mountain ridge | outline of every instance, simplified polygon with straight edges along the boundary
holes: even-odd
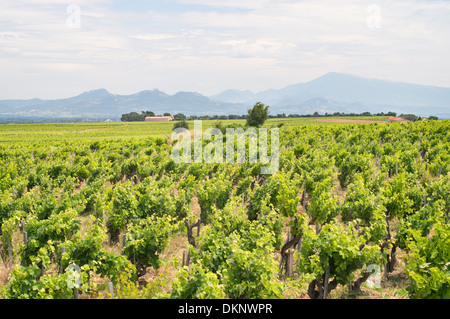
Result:
[[[328,110],[332,112],[354,112],[358,113],[367,112],[376,113],[394,111],[398,113],[417,113],[423,116],[439,114],[450,117],[450,88],[423,85],[375,79],[369,79],[349,74],[330,72],[308,82],[293,84],[280,89],[271,89],[255,93],[249,98],[249,94],[241,95],[241,99],[238,98],[243,91],[237,90],[227,90],[210,97],[227,103],[232,95],[233,102],[250,104],[260,101],[280,111],[291,111],[296,110],[303,114],[315,111],[310,108],[314,105],[305,108],[305,102],[320,99],[325,99],[332,102],[336,107]],[[326,112],[326,106],[321,111]]]
[[[318,112],[322,114],[338,112],[345,113],[360,113],[365,112],[378,113],[391,111],[406,114],[410,113],[422,116],[436,115],[442,118],[450,118],[450,88],[364,78],[349,74],[330,72],[310,81],[292,84],[280,89],[270,89],[255,93],[249,90],[239,90],[229,89],[211,96],[206,96],[197,92],[181,91],[171,95],[158,89],[146,90],[127,95],[114,94],[103,88],[87,91],[75,96],[62,99],[48,100],[36,98],[25,100],[0,100],[0,119],[15,118],[83,118],[97,120],[106,119],[119,120],[122,114],[131,112],[152,111],[156,114],[162,114],[168,112],[172,114],[181,113],[188,115],[228,115],[233,114],[242,115],[258,101],[270,106],[270,113],[274,115],[283,113],[304,115]]]

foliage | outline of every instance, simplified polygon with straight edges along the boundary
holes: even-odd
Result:
[[[195,263],[190,268],[184,267],[177,273],[177,277],[172,284],[172,292],[170,297],[173,299],[221,299],[225,298],[224,285],[220,282],[218,274],[207,270],[199,263]]]
[[[1,289],[0,293],[2,298],[9,299],[69,299],[73,298],[73,289],[68,283],[71,279],[73,273],[69,272],[62,274],[45,274],[41,276],[41,266],[48,267],[50,263],[49,253],[46,248],[40,248],[36,256],[31,256],[31,264],[26,267],[17,267],[12,271],[9,283]],[[87,274],[85,269],[81,269],[79,276],[81,290],[86,289]]]
[[[424,299],[430,298],[435,299],[441,298],[446,299],[450,298],[450,277],[448,268],[450,265],[450,239],[449,220],[445,212],[445,202],[439,199],[437,202],[424,206],[421,210],[406,218],[402,222],[399,228],[398,237],[399,246],[408,251],[407,265],[405,271],[411,283],[408,289],[412,297]]]
[[[308,276],[313,283],[318,283],[323,290],[325,285],[323,278],[327,269],[329,272],[329,289],[335,288],[337,284],[347,284],[350,280],[354,279],[355,270],[362,269],[364,265],[379,264],[381,259],[381,251],[375,246],[371,246],[365,245],[364,237],[359,237],[353,225],[345,226],[341,226],[333,222],[324,225],[319,234],[309,229],[305,229],[301,250],[301,256],[299,262],[299,269]]]
[[[137,113],[138,112],[133,112],[122,114],[121,119],[121,121],[126,122],[141,121],[145,121],[145,117],[150,116],[155,116],[155,114],[153,112],[149,111],[142,111],[141,114]]]
[[[409,290],[413,298],[436,299],[450,299],[450,274],[449,270],[450,262],[450,233],[448,221],[439,220],[434,223],[431,236],[427,237],[422,236],[419,230],[411,230],[411,239],[408,243],[410,254],[408,258],[408,264],[405,273],[411,281],[411,286],[409,286]]]
[[[337,198],[334,198],[331,192],[332,182],[329,178],[319,183],[317,183],[311,196],[311,203],[308,207],[308,213],[316,224],[323,224],[331,222],[335,218],[338,213],[338,207]]]
[[[282,287],[277,278],[277,274],[278,268],[274,259],[264,250],[255,249],[251,251],[235,247],[227,260],[227,267],[223,270],[224,276],[223,280],[227,294],[230,298],[247,299],[269,299],[282,297]]]
[[[175,122],[173,126],[173,130],[177,129],[178,128],[182,128],[189,129],[189,125],[187,121],[184,119],[182,120],[181,120],[177,122]]]
[[[267,119],[269,114],[269,106],[265,106],[262,102],[257,102],[253,107],[253,108],[248,110],[248,114],[246,117],[247,124],[248,126],[261,127]]]
[[[147,266],[151,266],[155,269],[158,269],[160,265],[160,258],[159,256],[168,244],[169,236],[171,232],[175,227],[174,219],[169,216],[160,217],[152,216],[141,220],[136,224],[129,227],[126,234],[126,243],[124,249],[124,253],[127,257],[136,267],[138,277],[145,275]]]
[[[27,245],[22,245],[20,251],[21,261],[22,265],[29,265],[32,261],[33,256],[35,256],[41,248],[45,248],[48,243],[62,243],[69,239],[80,230],[80,220],[77,218],[78,214],[73,209],[69,209],[68,211],[52,215],[47,219],[39,220],[34,216],[28,216],[27,223],[23,229],[27,232],[28,240]]]
[[[168,140],[173,123],[90,123],[39,125],[13,125],[0,127],[0,237],[3,262],[14,265],[9,280],[1,289],[1,298],[73,298],[73,289],[68,283],[79,273],[83,297],[108,297],[107,282],[113,282],[117,298],[282,298],[307,283],[310,298],[323,297],[327,282],[329,292],[342,284],[357,287],[368,277],[368,267],[385,263],[389,272],[400,264],[394,260],[402,257],[401,269],[409,280],[404,285],[412,298],[449,298],[448,263],[449,259],[450,169],[450,120],[420,121],[405,123],[337,124],[285,117],[264,124],[273,127],[281,124],[279,170],[275,175],[261,175],[261,163],[174,163],[171,158],[171,146]],[[203,223],[195,245],[190,247],[190,265],[181,267],[171,253],[180,253],[179,239],[185,241],[185,220],[196,222],[200,216]],[[296,239],[293,272],[291,278],[281,280],[283,251],[292,238]],[[244,120],[228,121],[221,118],[220,127],[244,127]],[[142,284],[142,276],[149,267],[157,268],[146,284]],[[204,121],[205,130],[219,123]],[[120,234],[125,235],[125,245],[118,244]],[[22,243],[22,231],[27,233],[28,243]],[[172,263],[165,261],[162,255],[172,258]],[[76,274],[70,266],[79,267]]]
[[[117,242],[120,230],[124,229],[124,228],[129,222],[132,218],[136,217],[136,211],[138,203],[136,197],[135,190],[131,182],[125,182],[124,184],[118,185],[115,187],[112,193],[112,209],[109,213],[109,217],[107,223],[108,230],[111,237],[111,242]]]
[[[201,213],[200,216],[203,223],[209,223],[212,212],[214,207],[217,207],[219,209],[223,209],[231,196],[232,190],[232,185],[230,181],[226,179],[224,173],[218,174],[218,176],[212,179],[208,179],[202,182],[199,186],[197,191],[198,203],[201,209]]]
[[[200,251],[194,255],[194,263],[200,263],[207,270],[219,275],[227,296],[234,298],[272,298],[281,296],[281,287],[277,280],[277,265],[268,252],[274,249],[276,241],[275,232],[268,230],[267,225],[277,223],[269,213],[260,221],[252,222],[246,219],[244,211],[240,205],[239,196],[229,201],[222,211],[215,210],[211,222],[211,226],[200,242]]]

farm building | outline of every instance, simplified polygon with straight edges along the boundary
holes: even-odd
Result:
[[[388,123],[399,122],[407,122],[409,121],[403,118],[397,117],[391,117],[388,119]]]
[[[149,117],[145,117],[145,121],[150,121],[148,122],[157,121],[169,121],[173,120],[173,116],[151,116]]]

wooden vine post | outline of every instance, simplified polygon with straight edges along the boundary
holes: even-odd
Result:
[[[12,251],[10,239],[8,237],[7,242],[8,257],[9,259],[9,265],[12,266]]]
[[[187,230],[188,243],[194,247],[197,247],[196,240],[195,242],[195,238],[193,235],[193,228],[196,227],[197,227],[197,236],[199,236],[200,235],[201,219],[198,219],[198,220],[195,224],[191,225],[188,218],[186,218],[185,221],[185,223]]]
[[[112,282],[108,282],[108,286],[109,292],[111,295],[111,299],[115,299],[114,292],[113,284]]]

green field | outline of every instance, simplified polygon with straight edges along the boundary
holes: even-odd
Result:
[[[407,299],[450,298],[450,276],[448,269],[450,258],[450,120],[356,124],[354,120],[386,121],[386,117],[336,118],[288,118],[267,120],[264,127],[279,127],[279,154],[278,168],[274,174],[264,175],[261,170],[262,163],[251,162],[247,153],[243,163],[215,162],[178,162],[172,157],[173,145],[166,137],[170,136],[174,123],[129,122],[123,123],[12,124],[0,126],[0,299],[101,299],[111,298],[109,288],[113,288],[116,299],[158,298],[187,299]],[[81,284],[75,289],[70,283],[75,273],[77,268]],[[203,130],[216,125],[217,120],[202,121]],[[244,120],[221,121],[222,125],[245,124]]]
[[[101,122],[97,123],[56,123],[34,124],[4,124],[0,125],[0,142],[27,142],[50,141],[78,140],[113,139],[149,137],[160,137],[164,138],[170,136],[172,131],[174,122],[114,122],[104,123]],[[286,127],[293,127],[318,124],[323,125],[335,125],[340,123],[316,121],[323,118],[281,118],[267,120],[264,127],[275,127],[282,124]],[[388,117],[374,117],[348,117],[348,119],[355,120],[386,121]],[[206,120],[202,122],[203,130],[215,125],[218,120]],[[245,125],[245,120],[221,120],[223,125],[229,125],[235,123]],[[336,118],[330,117],[325,119],[347,119],[344,117]],[[193,121],[188,121],[191,129],[193,129]]]

